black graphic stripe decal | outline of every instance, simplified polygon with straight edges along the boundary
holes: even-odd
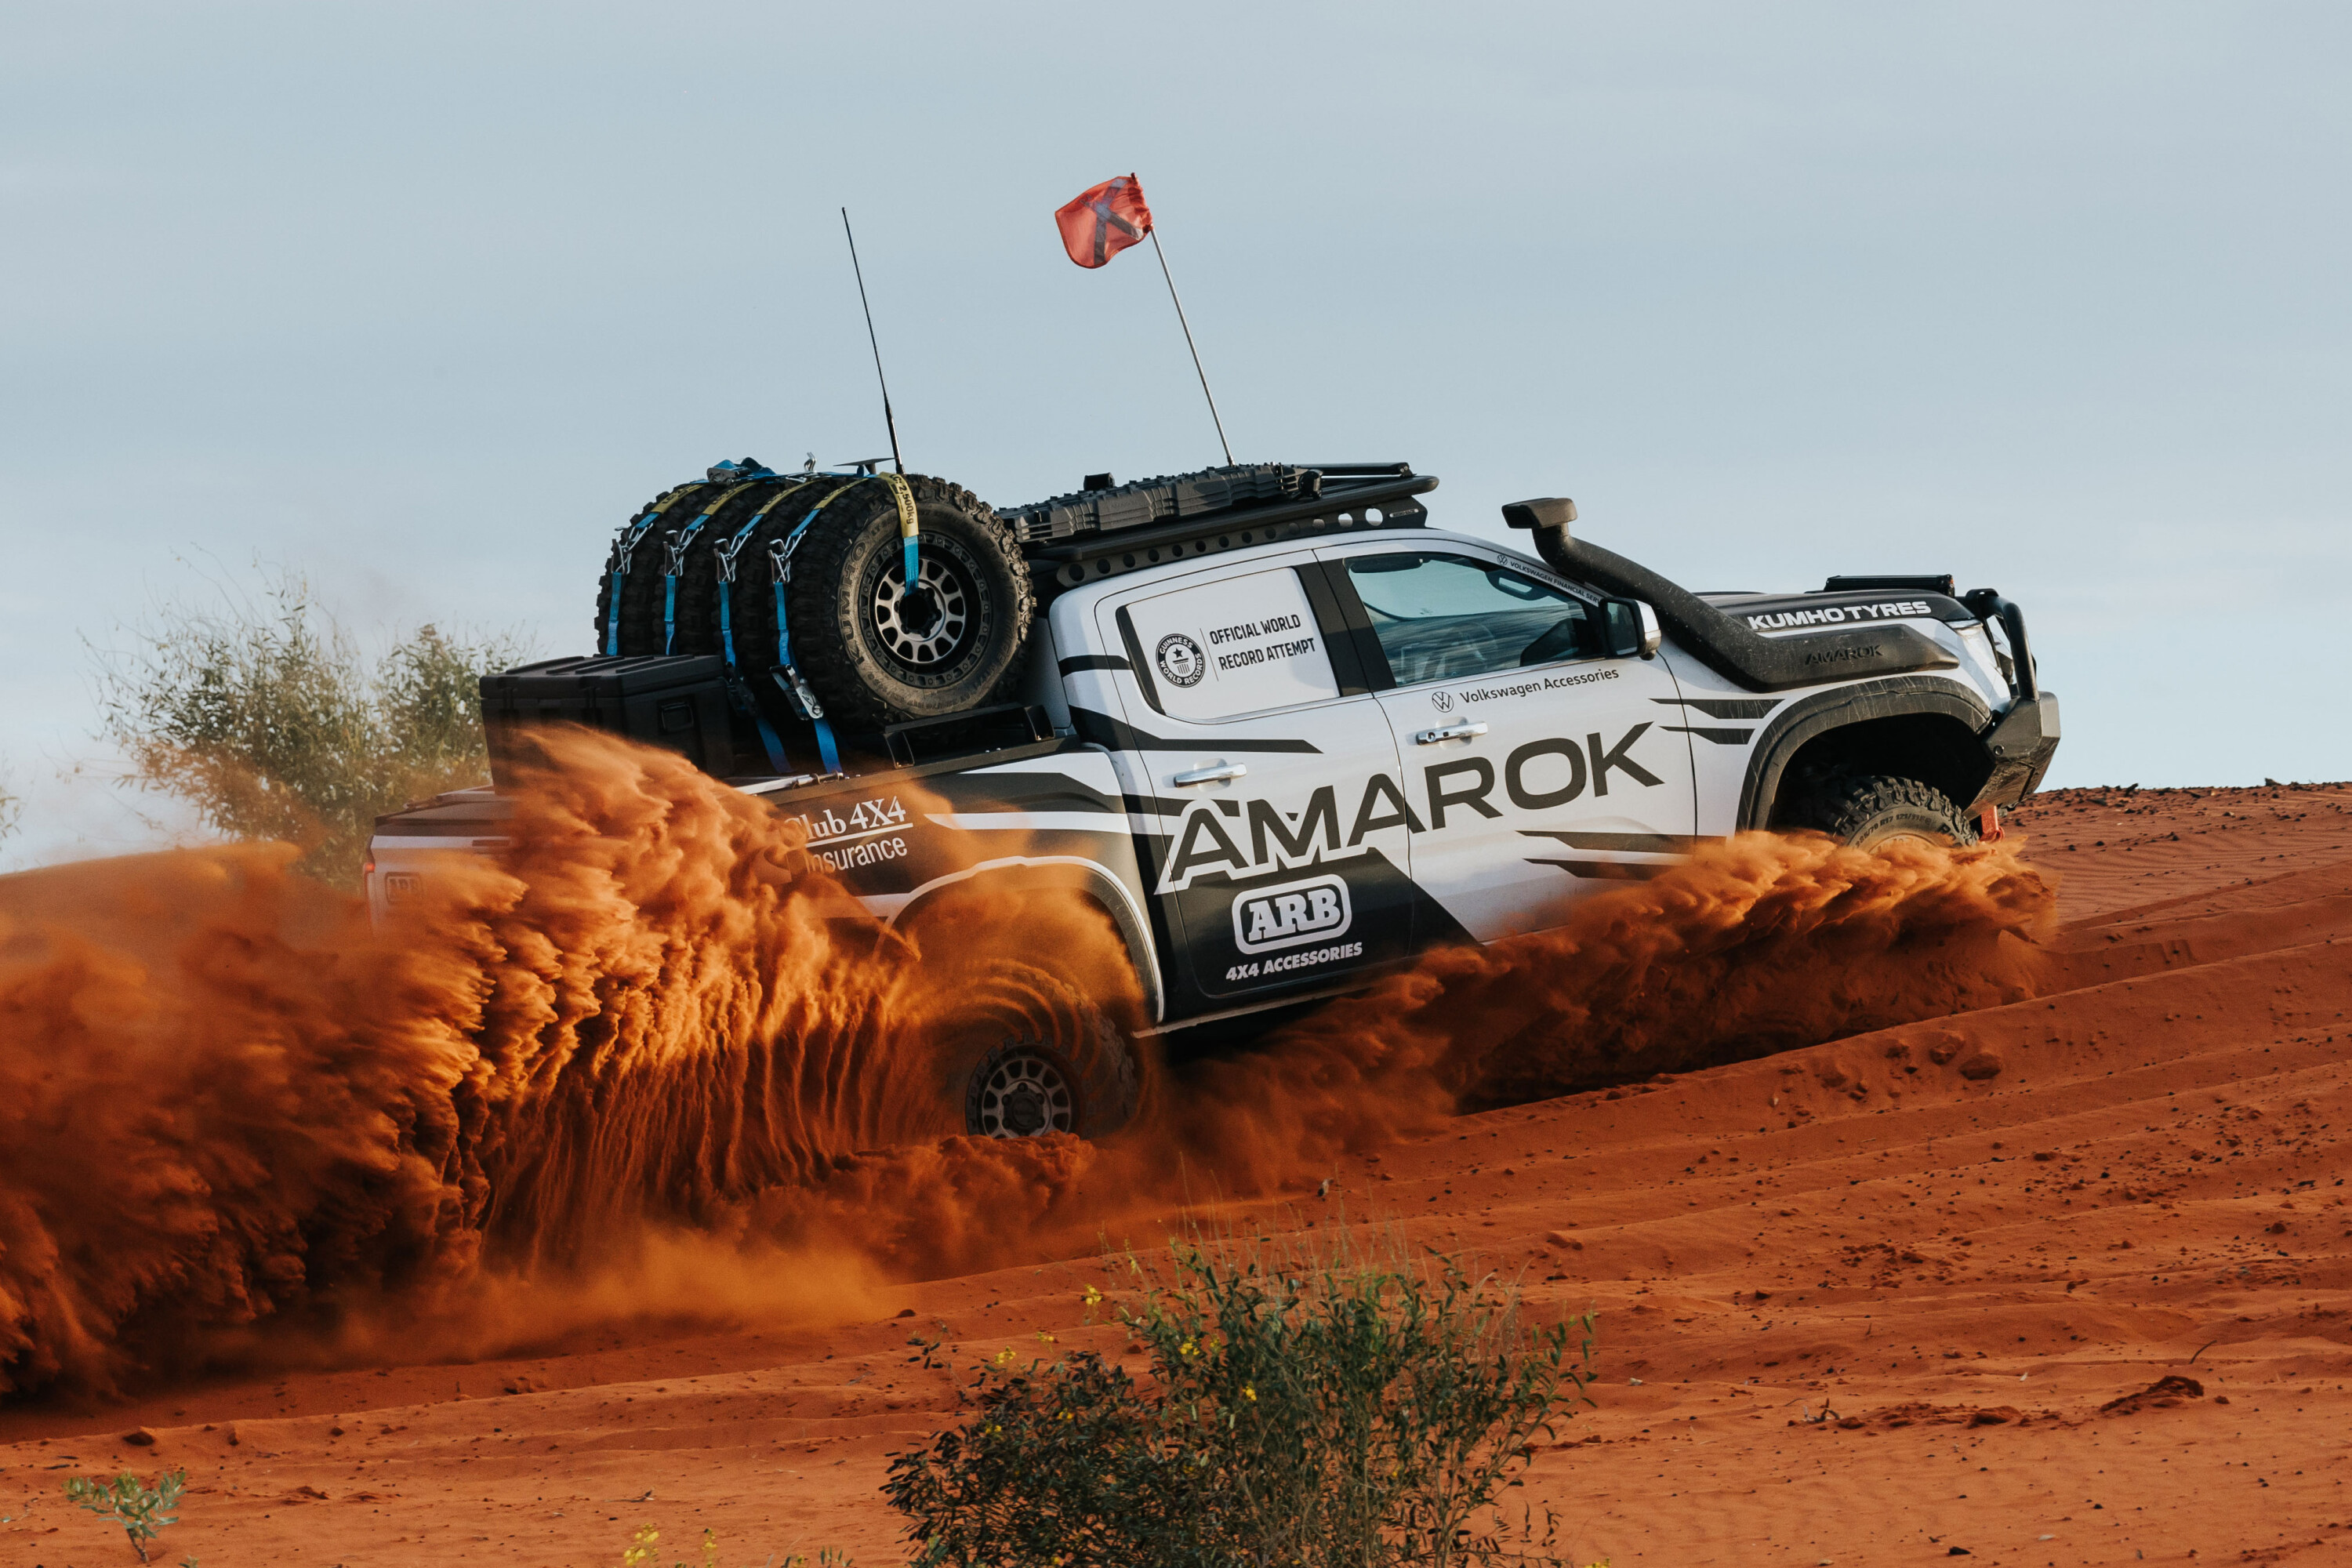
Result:
[[[1769,715],[1780,700],[1682,699],[1654,698],[1653,701],[1661,705],[1681,706],[1696,710],[1706,717],[1719,720],[1759,720]]]
[[[1320,748],[1301,739],[1239,736],[1168,740],[1134,728],[1110,716],[1075,706],[1071,710],[1073,723],[1080,738],[1115,751],[1129,750],[1302,753],[1320,754]]]
[[[1703,840],[1694,836],[1655,834],[1521,829],[1523,836],[1555,838],[1570,848],[1596,852],[1630,852],[1668,854],[1685,854]],[[1547,864],[1559,864],[1563,862],[1543,861]]]
[[[1122,807],[1087,784],[1064,773],[987,771],[983,766],[967,773],[944,775],[930,782],[950,807],[961,812],[1062,810],[1120,814]]]
[[[1755,730],[1744,728],[1738,729],[1670,725],[1660,727],[1665,731],[1688,733],[1715,743],[1732,745],[1743,745],[1748,742],[1756,733]]]
[[[1535,858],[1528,858],[1530,863],[1557,867],[1580,879],[1635,881],[1649,879],[1669,868],[1661,864],[1654,864]]]
[[[1134,668],[1127,658],[1114,655],[1089,654],[1065,658],[1058,661],[1058,672],[1065,677],[1084,670],[1098,670],[1127,671]]]
[[[1121,796],[1126,808],[1129,814],[1146,816],[1181,816],[1191,802],[1187,800],[1130,794]]]

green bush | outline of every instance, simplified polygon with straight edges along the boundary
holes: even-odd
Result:
[[[1539,1327],[1523,1318],[1515,1290],[1439,1258],[1425,1268],[1356,1257],[1344,1247],[1331,1254],[1276,1259],[1192,1245],[1175,1247],[1164,1275],[1129,1257],[1139,1290],[1115,1316],[1149,1363],[1141,1379],[1092,1352],[1013,1373],[1000,1363],[982,1370],[972,1420],[893,1460],[885,1495],[905,1517],[920,1568],[1128,1563],[1180,1568],[1252,1564],[1344,1568],[1561,1561],[1549,1552],[1557,1520],[1521,1507],[1517,1526],[1498,1500],[1588,1383],[1591,1316]]]
[[[67,1479],[63,1488],[69,1501],[120,1526],[124,1531],[142,1563],[149,1561],[147,1542],[154,1540],[161,1530],[177,1521],[177,1515],[169,1511],[176,1507],[186,1485],[184,1469],[161,1475],[152,1486],[142,1482],[134,1475],[126,1471],[110,1483],[78,1477]],[[194,1568],[192,1559],[183,1568]]]
[[[355,875],[376,816],[441,790],[479,783],[488,778],[478,688],[482,672],[514,662],[520,650],[512,638],[454,639],[427,624],[373,661],[334,619],[318,609],[303,579],[281,574],[254,600],[228,594],[219,610],[170,605],[135,632],[136,652],[101,656],[99,675],[103,733],[126,752],[139,784],[193,805],[207,826],[234,837],[289,841],[304,847],[303,870],[329,880]]]

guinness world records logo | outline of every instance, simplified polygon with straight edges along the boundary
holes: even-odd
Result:
[[[1198,684],[1205,675],[1207,665],[1204,652],[1197,642],[1185,634],[1172,633],[1160,639],[1155,652],[1155,661],[1160,675],[1179,688],[1190,688]]]

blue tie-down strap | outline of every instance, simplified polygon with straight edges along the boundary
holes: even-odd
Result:
[[[713,559],[719,595],[723,650],[727,667],[730,670],[740,668],[731,632],[731,586],[736,580],[738,557],[746,543],[772,510],[802,486],[791,483],[756,510],[735,532],[716,545]],[[805,531],[805,519],[800,531]]]
[[[798,669],[791,649],[785,601],[787,583],[781,575],[774,584],[775,608],[778,630],[778,668],[772,676],[795,711],[814,726],[824,773],[841,772],[838,752],[832,727],[816,696]]]
[[[726,668],[731,673],[737,669],[738,664],[732,635],[730,604],[731,595],[727,581],[722,577],[719,589],[719,614],[723,652]]]
[[[696,537],[710,519],[712,512],[707,510],[683,530],[673,532],[667,540],[668,548],[665,573],[664,654],[674,654],[677,591],[687,553]],[[734,493],[731,489],[720,498],[722,501]]]
[[[674,654],[677,584],[684,572],[686,560],[693,542],[720,508],[751,486],[750,480],[726,489],[685,528],[672,531],[666,537],[667,552],[665,569],[664,654]],[[714,479],[719,477],[719,469],[710,470]]]
[[[725,482],[730,480],[773,478],[776,472],[749,457],[740,461],[723,460],[707,468],[707,479],[713,482]]]
[[[917,538],[908,537],[902,540],[904,572],[907,593],[911,595],[918,586],[919,562],[919,542]]]
[[[755,725],[772,773],[780,776],[790,772],[788,758],[781,738],[760,708],[757,700],[730,667],[726,677],[726,685],[730,701],[739,711],[748,716]]]
[[[748,715],[755,724],[772,772],[780,775],[789,771],[787,756],[779,736],[738,674],[738,666],[732,636],[730,597],[725,579],[719,584],[719,609],[727,685],[730,698],[740,711]]]
[[[635,554],[646,537],[659,521],[664,510],[672,501],[702,486],[682,487],[664,499],[640,519],[626,526],[614,542],[612,569],[608,574],[608,614],[604,654],[615,657],[619,656],[621,606],[624,582],[630,570]]]

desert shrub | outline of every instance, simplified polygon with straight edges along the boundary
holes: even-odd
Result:
[[[148,1545],[163,1528],[177,1522],[177,1515],[170,1511],[177,1506],[185,1486],[184,1469],[160,1475],[152,1484],[142,1482],[133,1473],[125,1472],[110,1483],[79,1477],[67,1479],[63,1488],[69,1501],[121,1527],[143,1563],[149,1561]]]
[[[454,638],[427,624],[373,659],[332,617],[318,608],[301,577],[280,574],[255,598],[226,594],[221,608],[168,605],[133,633],[136,650],[100,657],[102,732],[129,756],[138,784],[191,804],[207,826],[234,837],[290,841],[304,847],[303,870],[328,879],[346,879],[357,870],[375,816],[414,799],[487,779],[478,682],[483,671],[514,662],[520,649],[513,638]]]
[[[1398,1257],[1375,1260],[1346,1249],[1280,1258],[1228,1247],[1181,1245],[1160,1268],[1127,1258],[1138,1290],[1114,1314],[1148,1365],[1139,1378],[1092,1352],[1017,1372],[984,1366],[975,1387],[974,1417],[916,1451],[895,1456],[885,1494],[904,1516],[922,1567],[1134,1562],[1189,1568],[1285,1564],[1307,1568],[1549,1562],[1556,1521],[1521,1507],[1516,1525],[1501,1500],[1534,1450],[1580,1400],[1588,1375],[1591,1317],[1542,1326],[1524,1318],[1514,1289],[1440,1258],[1417,1267]]]

